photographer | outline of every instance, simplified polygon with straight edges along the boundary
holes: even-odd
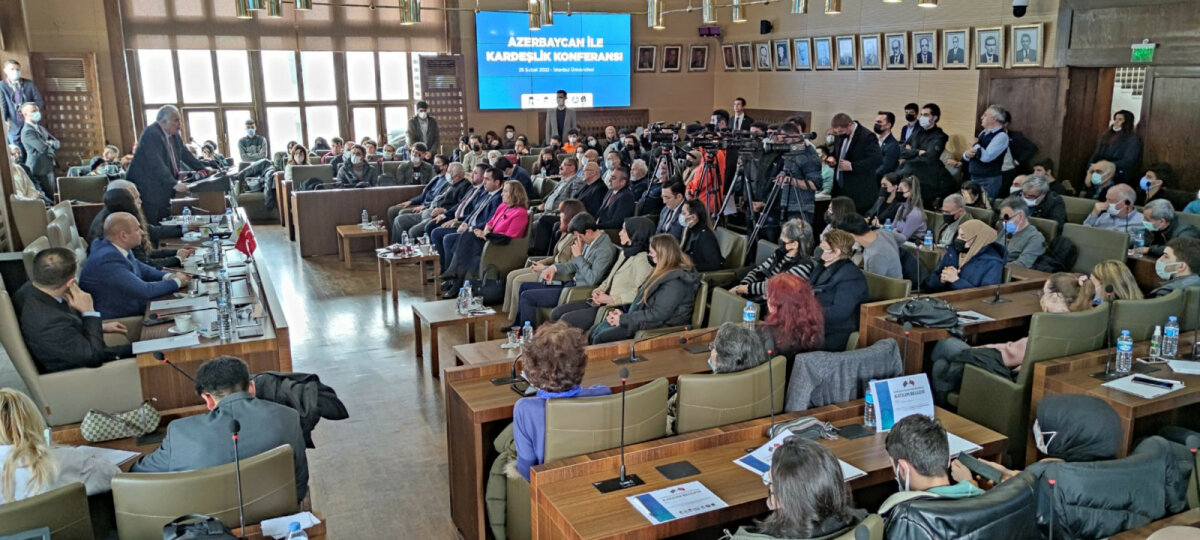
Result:
[[[781,186],[780,207],[779,213],[784,221],[798,217],[811,224],[814,216],[815,206],[815,194],[822,186],[821,163],[815,149],[802,134],[802,127],[792,123],[784,123],[772,138],[776,144],[791,144],[793,149],[784,154],[784,164],[782,173],[773,180]]]

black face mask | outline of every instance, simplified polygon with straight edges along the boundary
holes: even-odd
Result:
[[[916,121],[917,117],[915,114],[910,113],[906,113],[905,116],[906,121],[911,123],[912,122]]]
[[[828,224],[832,224],[833,222],[833,214],[830,212],[826,212],[824,215],[825,222]]]
[[[477,144],[475,144],[471,146],[472,150],[472,151],[477,152],[481,151],[482,149],[481,145]]]
[[[883,126],[879,124],[875,124],[873,128],[874,133],[877,134],[882,134],[886,131],[883,127]]]
[[[906,200],[909,198],[909,194],[898,190],[896,192],[897,199],[902,200]]]
[[[960,254],[965,254],[968,250],[965,240],[959,239],[955,239],[952,244],[953,248]]]
[[[890,192],[884,187],[880,187],[878,194],[878,198],[886,198],[888,197]]]
[[[954,217],[953,214],[945,213],[943,213],[942,216],[945,223],[950,223],[955,222],[957,218]]]

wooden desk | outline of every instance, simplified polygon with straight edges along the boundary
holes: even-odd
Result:
[[[1043,398],[1050,395],[1067,393],[1093,395],[1102,399],[1116,411],[1121,421],[1122,441],[1118,457],[1124,457],[1129,452],[1135,433],[1135,425],[1138,420],[1148,416],[1169,412],[1200,402],[1200,376],[1177,374],[1164,364],[1153,365],[1158,370],[1147,374],[1152,376],[1184,381],[1184,388],[1154,399],[1147,399],[1102,386],[1104,382],[1090,375],[1102,371],[1114,352],[1112,348],[1041,362],[1034,365],[1034,374],[1030,408],[1031,420],[1035,418],[1038,405]],[[1179,350],[1190,352],[1193,341],[1193,334],[1189,332],[1180,336]],[[1143,357],[1148,353],[1149,341],[1135,343],[1134,358]],[[1031,436],[1026,449],[1027,461],[1033,461],[1038,458]]]
[[[484,491],[488,470],[497,455],[493,447],[494,438],[511,420],[514,405],[520,397],[508,385],[494,386],[489,379],[510,376],[510,361],[453,368],[447,368],[443,374],[446,398],[446,424],[451,516],[457,529],[464,538],[473,540],[486,538]],[[615,389],[620,387],[620,368],[629,367],[628,388],[635,388],[663,376],[673,381],[681,374],[710,372],[706,353],[692,355],[680,348],[680,336],[690,337],[691,343],[704,343],[712,340],[713,334],[702,329],[648,340],[638,344],[635,350],[648,361],[622,366],[610,362],[616,356],[628,356],[631,340],[586,347],[588,362],[583,386],[603,384]]]
[[[620,453],[614,449],[533,467],[531,474],[532,520],[533,539],[552,539],[666,538],[767,512],[765,503],[767,492],[759,475],[751,473],[732,461],[746,455],[746,448],[755,448],[767,442],[765,432],[770,419],[760,419],[742,423],[630,446],[625,455],[628,474],[638,474],[646,484],[602,495],[591,484],[619,474]],[[725,508],[655,526],[634,509],[626,497],[661,489],[698,480],[729,505]],[[850,481],[850,487],[858,489],[893,481],[894,475],[884,444],[886,432],[867,437],[820,441],[840,459],[866,472],[867,476]],[[948,431],[982,447],[981,455],[992,459],[1002,454],[1008,442],[1004,436],[947,411],[938,409],[936,414]],[[783,415],[779,420],[811,415],[839,426],[861,423],[862,401]],[[699,470],[700,474],[668,481],[654,467],[687,460]]]
[[[1109,540],[1142,540],[1146,538],[1156,531],[1169,526],[1200,527],[1200,508],[1196,508],[1161,519],[1137,528],[1131,529],[1110,537]]]
[[[498,363],[511,363],[520,354],[521,348],[501,348],[501,345],[507,343],[507,336],[500,339],[460,345],[453,347],[455,355],[455,366],[468,366],[472,367]]]
[[[1155,270],[1156,257],[1146,255],[1144,256],[1127,256],[1126,263],[1134,277],[1137,283],[1143,292],[1148,292],[1159,286],[1162,282]]]
[[[244,533],[240,528],[233,528],[232,532],[235,537],[241,540],[265,540],[269,537],[264,536],[258,523],[253,525],[247,525]],[[314,516],[318,518],[320,522],[305,530],[307,537],[311,540],[323,540],[327,538],[326,523],[326,519],[320,513],[313,511]]]
[[[441,372],[439,356],[440,352],[438,341],[438,328],[465,324],[469,343],[475,343],[475,324],[481,321],[484,325],[484,339],[491,339],[491,321],[499,314],[462,315],[457,312],[457,299],[412,304],[415,347],[416,355],[418,359],[423,357],[422,348],[422,323],[429,326],[430,342],[430,354],[432,375],[436,378],[441,377]]]
[[[355,238],[372,238],[375,242],[375,248],[381,248],[385,246],[388,232],[386,228],[382,227],[370,229],[365,229],[359,224],[353,225],[340,225],[336,227],[336,232],[338,240],[338,251],[339,258],[343,259],[345,268],[350,270],[351,264],[352,253],[350,249],[350,241]]]
[[[1037,280],[1023,280],[1000,285],[1001,296],[1011,301],[1000,304],[989,304],[984,301],[994,297],[995,287],[984,287],[938,293],[927,296],[944,299],[959,311],[972,310],[991,317],[996,320],[965,325],[961,328],[967,337],[984,333],[1019,327],[1027,325],[1032,314],[1040,311],[1040,297],[1034,294],[1041,290],[1044,282]],[[913,327],[906,341],[902,324],[887,320],[886,308],[898,301],[896,299],[862,304],[860,312],[860,347],[864,347],[881,339],[894,338],[900,346],[905,363],[905,374],[922,373],[927,349],[938,341],[951,336],[945,329]]]
[[[435,253],[428,255],[402,257],[389,252],[377,253],[377,261],[381,290],[386,290],[390,284],[393,302],[398,302],[399,273],[396,266],[405,265],[415,265],[419,268],[420,276],[420,284],[423,293],[426,286],[426,263],[432,263],[432,276],[440,275],[440,257]],[[387,279],[385,282],[385,264],[387,268]],[[437,292],[438,288],[434,285],[433,290]]]

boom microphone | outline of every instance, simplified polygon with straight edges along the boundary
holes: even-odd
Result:
[[[620,472],[619,477],[593,483],[595,487],[602,493],[606,493],[645,484],[637,475],[626,475],[625,454],[625,432],[626,388],[629,371],[627,367],[622,367],[619,373],[621,378],[622,389],[621,408],[620,462]]]
[[[168,365],[181,374],[189,380],[195,383],[195,379],[190,375],[177,366],[173,363],[166,359],[164,354],[160,351],[155,351],[152,355],[156,360]]]
[[[238,445],[240,428],[240,423],[237,419],[230,420],[230,430],[232,434],[232,438],[234,450],[236,479],[238,502],[239,521],[242,537],[244,537],[245,533],[244,506],[243,502],[242,485],[240,470],[240,458],[238,449]]]
[[[696,339],[707,336],[719,331],[720,327],[711,328],[701,333],[694,335],[680,338],[680,344],[685,345],[696,340]],[[702,354],[708,352],[708,344],[696,344],[684,348],[684,350],[692,354]]]
[[[498,386],[508,384],[514,384],[525,381],[523,380],[525,379],[517,374],[517,363],[520,362],[523,357],[523,353],[519,353],[517,357],[512,361],[510,368],[510,377],[499,377],[491,379],[491,381],[494,386]]]
[[[648,340],[659,338],[670,335],[689,331],[692,329],[691,325],[686,325],[680,330],[660,335],[646,337],[634,341],[630,346],[630,353],[628,357],[619,357],[612,360],[612,362],[619,365],[622,364],[636,363],[646,361],[644,357],[637,356],[636,351],[637,344]]]

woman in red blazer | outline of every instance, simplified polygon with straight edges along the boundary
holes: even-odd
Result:
[[[529,220],[528,201],[525,190],[520,182],[510,180],[503,183],[501,204],[483,229],[476,228],[459,236],[455,249],[447,268],[442,277],[461,281],[469,274],[477,272],[484,245],[488,242],[507,242],[507,239],[524,237],[528,229]],[[457,294],[458,285],[450,288],[452,296]]]

